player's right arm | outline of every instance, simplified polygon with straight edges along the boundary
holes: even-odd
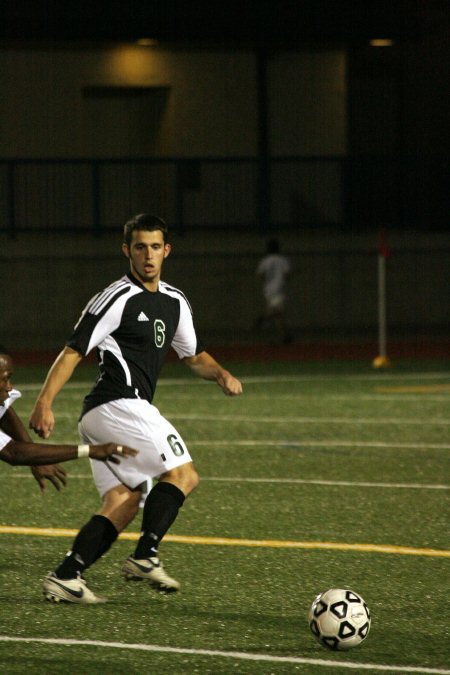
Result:
[[[55,360],[48,373],[45,381],[37,398],[29,420],[29,427],[35,431],[42,438],[48,438],[53,430],[55,421],[52,409],[53,402],[59,392],[72,375],[75,369],[82,359],[82,355],[70,347],[65,347]]]
[[[46,480],[48,480],[58,491],[66,485],[67,481],[65,468],[58,464],[31,466],[32,474],[43,493],[46,489]],[[14,410],[11,405],[3,415],[0,421],[0,429],[4,432],[14,441],[19,442],[31,443],[32,440],[22,421]]]
[[[0,449],[0,459],[14,466],[23,465],[45,465],[86,457],[102,461],[109,461],[116,464],[120,463],[119,457],[125,458],[137,456],[138,451],[126,446],[119,445],[115,443],[108,443],[96,445],[57,445],[16,441],[12,440]]]

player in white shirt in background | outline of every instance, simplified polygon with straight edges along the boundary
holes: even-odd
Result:
[[[288,258],[280,252],[280,246],[277,239],[270,239],[267,244],[266,254],[259,262],[256,271],[257,275],[262,279],[262,288],[265,304],[265,309],[263,314],[257,319],[255,327],[260,330],[268,326],[274,326],[278,338],[282,343],[286,344],[292,341],[292,336],[288,328],[285,317],[286,291],[287,281],[291,271],[291,264]]]

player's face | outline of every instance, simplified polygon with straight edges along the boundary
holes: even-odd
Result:
[[[12,374],[12,360],[8,355],[0,354],[0,405],[3,405],[7,398],[9,398],[9,393],[13,387],[11,382]]]
[[[160,230],[150,231],[140,230],[133,232],[130,246],[123,244],[122,248],[124,253],[129,260],[131,272],[150,290],[156,290],[157,285],[160,278],[162,265],[164,260],[170,253],[170,245],[164,242],[163,234]]]

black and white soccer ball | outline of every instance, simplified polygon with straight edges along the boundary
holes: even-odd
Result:
[[[323,647],[333,650],[348,650],[360,644],[367,636],[370,630],[371,620],[369,609],[361,596],[350,589],[342,589],[332,588],[318,595],[312,603],[309,613],[309,626],[314,636]]]

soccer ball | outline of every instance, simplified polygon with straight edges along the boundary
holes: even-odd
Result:
[[[370,612],[362,597],[350,589],[340,589],[332,588],[318,595],[313,602],[309,612],[309,626],[314,636],[322,646],[332,650],[348,650],[360,644],[368,635],[371,623]]]

